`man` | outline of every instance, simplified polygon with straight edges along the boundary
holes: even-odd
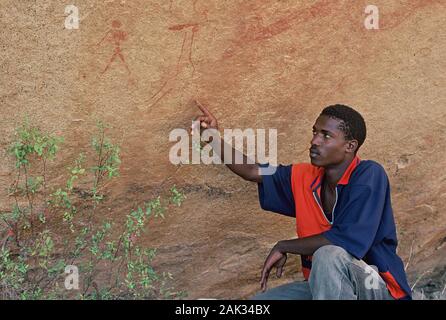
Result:
[[[262,174],[269,164],[247,164],[245,154],[243,164],[227,164],[228,168],[247,181],[258,182],[260,205],[264,209],[296,218],[297,239],[279,241],[272,249],[265,261],[261,275],[261,288],[263,292],[252,298],[257,299],[411,299],[411,291],[407,281],[402,261],[396,253],[397,241],[395,224],[391,204],[389,180],[382,166],[371,160],[361,160],[356,154],[366,138],[366,126],[363,118],[356,110],[344,105],[333,105],[325,108],[315,122],[309,153],[311,164],[303,163],[285,166],[279,165],[273,175]],[[272,269],[276,267],[276,275],[281,277],[288,254],[300,254],[302,259],[302,269],[305,280],[283,285],[266,291],[268,278]],[[217,119],[205,107],[197,103],[203,114],[197,118],[201,128],[218,129]],[[224,160],[224,142],[221,138],[209,141],[214,151]],[[232,148],[233,161],[238,151]]]

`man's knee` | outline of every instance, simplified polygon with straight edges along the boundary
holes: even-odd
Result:
[[[312,263],[313,267],[318,264],[329,265],[340,263],[351,257],[346,250],[341,247],[333,245],[325,245],[316,250],[313,255],[312,259]]]

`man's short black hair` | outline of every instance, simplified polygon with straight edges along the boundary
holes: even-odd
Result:
[[[335,104],[324,108],[321,114],[341,121],[339,129],[344,132],[345,138],[347,140],[352,140],[354,139],[358,141],[358,147],[355,152],[356,153],[364,142],[366,137],[366,125],[364,120],[360,113],[348,106],[340,104]]]

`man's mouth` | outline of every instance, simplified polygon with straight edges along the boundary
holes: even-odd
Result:
[[[318,157],[320,155],[319,152],[313,149],[312,150],[311,148],[309,153],[311,158]]]

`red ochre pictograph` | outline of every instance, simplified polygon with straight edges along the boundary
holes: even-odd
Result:
[[[121,22],[117,20],[112,20],[112,29],[108,30],[97,46],[100,46],[106,39],[114,44],[114,51],[109,61],[104,69],[100,74],[104,74],[111,66],[114,61],[119,58],[124,65],[124,66],[130,76],[131,72],[125,60],[121,47],[121,43],[127,39],[128,35],[127,31],[121,30],[121,26],[122,26]]]
[[[149,98],[149,108],[153,107],[174,89],[177,80],[182,72],[184,72],[189,66],[192,70],[191,75],[188,77],[192,80],[196,70],[193,58],[193,50],[196,34],[200,29],[203,22],[188,22],[190,23],[176,24],[172,25],[167,28],[169,31],[174,32],[183,33],[183,39],[179,55],[174,69],[167,77],[167,78],[156,92]],[[197,11],[196,4],[198,0],[192,1],[194,16],[200,15],[205,17],[206,22],[208,21],[207,10],[203,10],[201,13]],[[173,1],[170,1],[169,12],[172,8]]]

